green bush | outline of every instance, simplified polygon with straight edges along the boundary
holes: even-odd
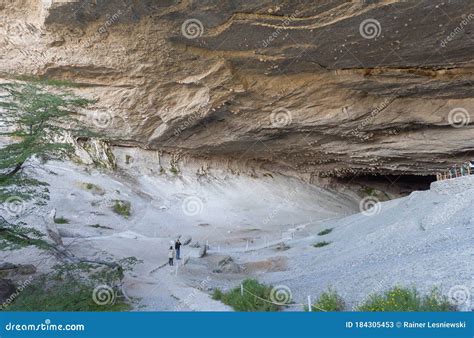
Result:
[[[118,214],[127,218],[131,215],[131,203],[127,201],[119,200],[114,200],[114,203],[113,208],[114,212]]]
[[[312,245],[317,248],[326,246],[330,244],[331,242],[322,241],[314,244]]]
[[[60,217],[58,218],[54,218],[54,222],[57,224],[68,224],[70,221],[64,217]]]
[[[270,295],[273,288],[267,285],[259,283],[257,280],[251,279],[247,279],[242,282],[245,290],[243,296],[241,294],[241,290],[240,286],[233,289],[227,292],[223,292],[217,288],[214,292],[212,298],[232,307],[235,311],[256,312],[262,312],[279,311],[282,306],[272,303]],[[251,294],[247,291],[251,291]]]
[[[323,230],[318,233],[319,237],[320,236],[326,235],[332,232],[333,228],[330,228]]]
[[[129,311],[132,307],[115,296],[111,297],[111,301],[103,305],[98,304],[93,300],[94,286],[77,280],[56,281],[51,286],[51,281],[43,278],[28,286],[18,295],[10,306],[6,307],[6,311]]]
[[[339,296],[335,290],[329,288],[328,291],[324,292],[319,296],[317,300],[312,306],[312,310],[317,312],[322,311],[334,312],[343,311],[345,307],[345,303],[341,296]],[[307,311],[309,307],[305,306],[305,311]]]
[[[435,312],[446,311],[456,311],[456,307],[449,303],[447,297],[443,296],[434,288],[429,295],[421,296],[415,288],[410,289],[401,287],[395,287],[386,291],[382,294],[373,294],[361,305],[356,309],[359,311],[382,312],[380,311],[431,311]]]

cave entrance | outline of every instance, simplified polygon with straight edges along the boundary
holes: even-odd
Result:
[[[354,184],[371,188],[386,192],[394,196],[405,196],[414,191],[421,190],[429,190],[432,182],[436,181],[436,175],[421,175],[405,174],[397,175],[389,174],[391,175],[377,174],[361,174],[351,178],[343,179],[349,184]]]

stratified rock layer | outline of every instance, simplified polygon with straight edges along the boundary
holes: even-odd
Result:
[[[473,116],[473,43],[474,2],[469,0],[451,1],[273,1],[78,1],[2,0],[0,4],[1,40],[0,71],[5,79],[20,74],[74,81],[80,85],[74,90],[83,95],[98,99],[92,110],[84,113],[99,128],[105,129],[117,145],[131,145],[200,157],[227,157],[239,160],[257,160],[279,168],[320,175],[345,175],[356,172],[427,174],[469,158],[474,147]]]

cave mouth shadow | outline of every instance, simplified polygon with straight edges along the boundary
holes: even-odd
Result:
[[[432,182],[436,181],[436,175],[427,174],[427,175],[402,174],[398,175],[394,174],[360,174],[350,178],[341,178],[341,183],[355,184],[370,187],[389,192],[396,195],[405,196],[414,191],[420,191],[429,190]]]

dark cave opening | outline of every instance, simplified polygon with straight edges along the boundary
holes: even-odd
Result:
[[[387,175],[381,174],[361,174],[350,178],[342,179],[348,184],[354,184],[379,190],[395,195],[404,196],[409,194],[414,191],[421,190],[429,190],[432,182],[436,181],[436,175],[425,175],[403,174],[397,175],[391,174]]]

